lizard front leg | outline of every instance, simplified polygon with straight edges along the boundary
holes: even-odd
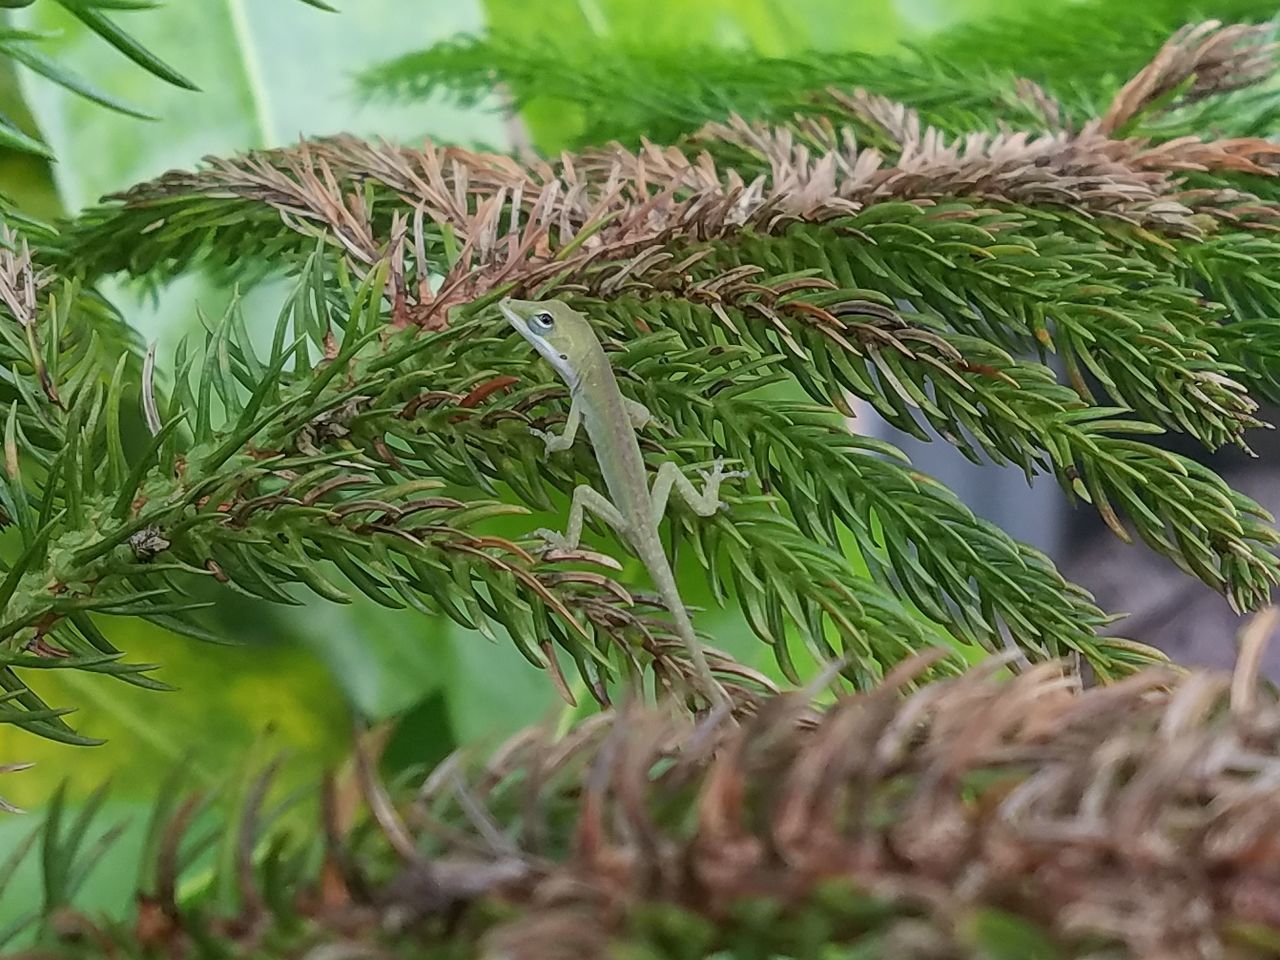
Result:
[[[629,422],[633,430],[641,430],[655,419],[647,406],[640,402],[624,396],[623,401]]]
[[[651,489],[652,519],[657,525],[664,516],[670,496],[673,491],[693,509],[696,514],[704,517],[713,515],[721,506],[718,492],[724,480],[749,476],[748,471],[725,471],[723,461],[718,459],[710,471],[701,471],[705,484],[703,491],[698,491],[674,462],[664,462],[659,469]]]
[[[530,428],[529,432],[543,440],[545,447],[545,452],[549,454],[563,451],[571,448],[582,420],[582,413],[580,404],[576,397],[572,400],[570,409],[563,432],[559,435],[549,432]]]
[[[602,519],[617,532],[625,536],[628,530],[628,523],[618,509],[605,497],[590,486],[584,484],[576,487],[572,498],[567,526],[563,534],[543,528],[535,531],[535,536],[544,541],[548,549],[574,550],[578,547],[582,532],[585,512],[589,511]]]

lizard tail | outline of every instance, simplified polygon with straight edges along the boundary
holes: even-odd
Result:
[[[731,702],[727,693],[712,673],[701,642],[697,636],[690,618],[679,594],[675,579],[664,554],[661,559],[649,564],[651,578],[673,619],[678,634],[693,662],[702,693],[709,698],[713,707],[730,706]]]

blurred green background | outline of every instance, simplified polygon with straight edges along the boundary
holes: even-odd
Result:
[[[12,16],[23,27],[57,32],[46,51],[113,94],[161,118],[149,123],[110,112],[30,74],[0,73],[0,110],[44,135],[58,163],[13,154],[0,156],[0,190],[32,213],[48,217],[75,212],[104,194],[175,167],[190,167],[203,156],[285,144],[302,136],[347,132],[410,142],[425,136],[449,142],[507,144],[509,128],[492,109],[464,110],[433,102],[410,106],[361,103],[353,79],[361,69],[464,31],[492,30],[524,37],[551,30],[564,41],[608,33],[669,44],[712,42],[777,55],[813,48],[882,51],[947,28],[949,23],[1015,10],[1021,0],[559,0],[450,0],[335,0],[342,12],[324,13],[288,0],[227,0],[210,4],[170,3],[165,9],[118,17],[147,47],[176,65],[202,88],[197,94],[165,85],[139,69],[56,7],[39,3]],[[36,813],[65,776],[74,798],[111,779],[111,818],[124,818],[140,832],[159,783],[178,763],[186,763],[189,786],[212,783],[265,749],[288,751],[290,778],[307,778],[345,754],[354,711],[372,720],[400,719],[387,762],[430,762],[462,742],[482,747],[559,709],[550,684],[508,644],[496,644],[448,624],[359,602],[343,607],[311,599],[292,609],[235,601],[218,613],[237,646],[206,646],[131,620],[103,624],[132,660],[162,663],[158,676],[180,688],[180,694],[155,694],[70,670],[32,678],[32,685],[51,702],[85,704],[72,720],[81,733],[109,741],[95,749],[62,746],[0,726],[0,762],[36,761],[34,769],[2,777],[0,795]],[[105,289],[164,358],[182,333],[197,328],[196,304],[215,316],[232,292],[192,276],[151,298],[118,284]],[[119,880],[138,850],[128,833],[88,884],[84,906],[112,910],[123,906],[132,886]],[[775,677],[772,654],[736,625],[737,615],[708,610],[699,623],[720,637],[743,638],[732,652]],[[552,151],[574,132],[575,117],[563,111],[531,111],[522,120],[538,147]],[[32,877],[17,876],[0,904],[0,926],[39,896],[31,857]],[[245,315],[269,326],[280,291],[267,284],[248,293]],[[0,816],[0,859],[35,827],[36,817]],[[710,605],[695,576],[685,578],[691,604]]]

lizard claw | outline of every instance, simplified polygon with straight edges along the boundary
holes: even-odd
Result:
[[[722,481],[729,479],[744,478],[749,476],[749,472],[744,470],[728,471],[724,469],[724,458],[717,458],[710,470],[703,470],[699,472],[706,485],[706,493],[717,491]],[[728,503],[717,500],[714,510],[722,512],[729,509]]]
[[[542,542],[542,553],[559,550],[569,550],[573,547],[563,533],[543,528],[533,531],[533,536]]]
[[[730,479],[738,479],[745,478],[750,476],[750,471],[744,470],[724,470],[724,458],[717,458],[710,471],[699,471],[701,477],[706,481]]]
[[[542,440],[544,444],[544,452],[548,454],[559,452],[569,447],[562,442],[562,437],[547,431],[544,431],[530,426],[527,431],[533,436]]]

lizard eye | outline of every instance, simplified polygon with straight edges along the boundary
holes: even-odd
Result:
[[[550,332],[554,326],[554,318],[550,312],[542,311],[532,315],[530,319],[530,325],[537,331],[543,333]]]

